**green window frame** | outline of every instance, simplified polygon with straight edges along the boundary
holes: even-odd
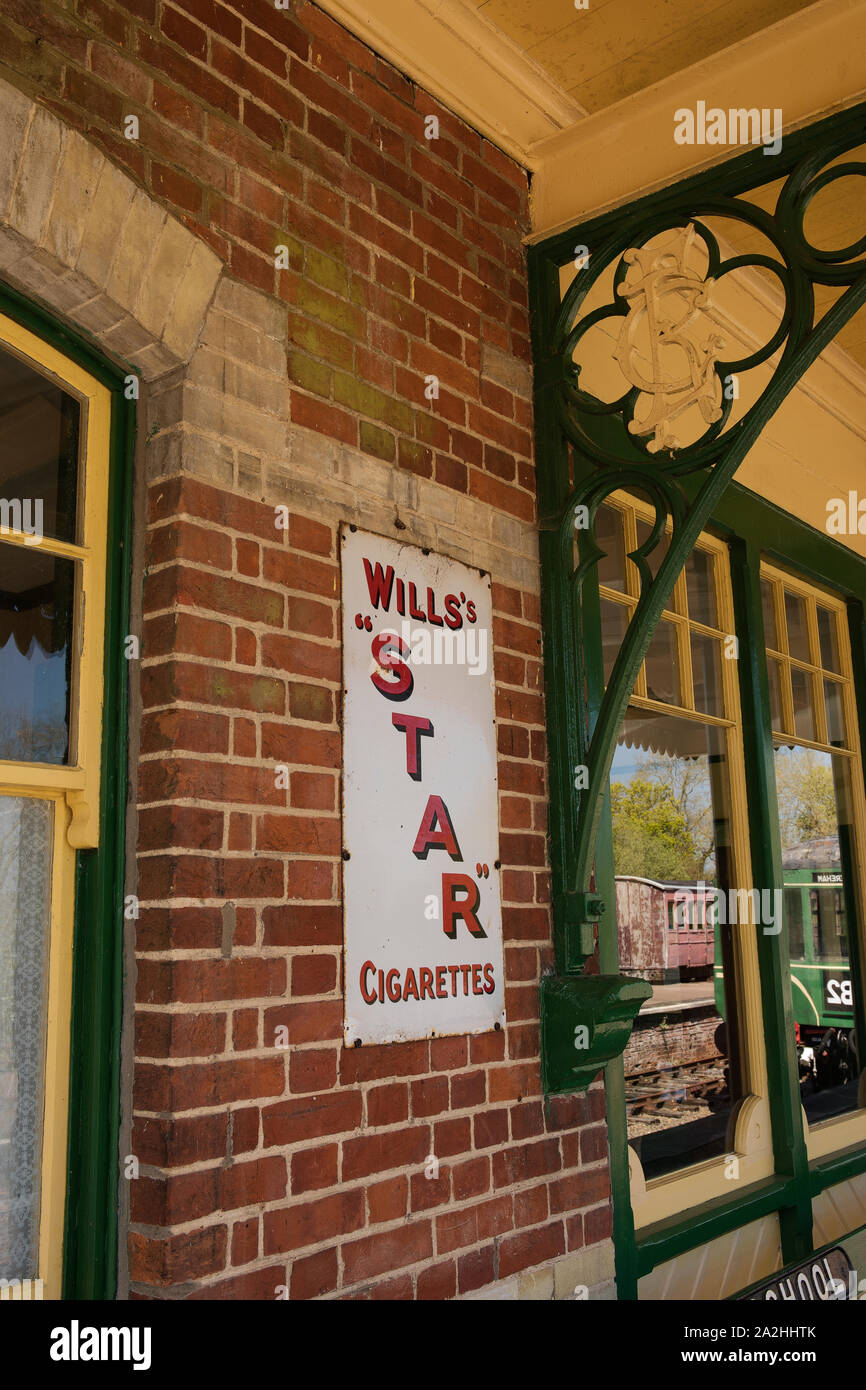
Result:
[[[135,403],[127,398],[127,377],[134,369],[109,362],[96,344],[0,280],[0,312],[79,365],[109,391],[111,400],[103,681],[104,692],[100,780],[98,789],[99,849],[78,849],[75,866],[75,905],[73,931],[66,1186],[62,1272],[62,1298],[103,1300],[115,1297],[117,1281],[120,1078],[128,724],[128,668],[123,641],[128,632],[132,534],[132,468],[136,421]]]

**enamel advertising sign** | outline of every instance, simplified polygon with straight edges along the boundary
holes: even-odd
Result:
[[[498,809],[490,580],[485,573],[415,547],[348,527],[341,535],[344,663],[343,740],[344,789],[345,1043],[350,1046],[488,1031],[504,1024],[503,960],[498,852]]]

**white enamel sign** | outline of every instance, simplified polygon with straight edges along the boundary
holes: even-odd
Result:
[[[498,810],[490,581],[486,574],[421,549],[357,530],[342,532],[344,844],[345,1042],[354,1045],[488,1031],[504,1023],[503,961],[498,853]]]

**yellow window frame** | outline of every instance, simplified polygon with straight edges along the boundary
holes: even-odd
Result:
[[[0,348],[17,356],[81,403],[81,424],[78,467],[78,526],[75,544],[42,537],[39,550],[78,562],[73,611],[69,736],[69,762],[60,765],[0,759],[0,796],[28,797],[53,801],[53,848],[45,1042],[43,1129],[37,1276],[43,1282],[43,1297],[60,1298],[67,1172],[73,931],[75,903],[75,851],[98,848],[101,762],[111,403],[111,391],[68,357],[7,316],[0,313]],[[1,544],[33,547],[33,537],[11,530],[0,538]]]
[[[739,1023],[744,1094],[737,1104],[733,1130],[733,1147],[724,1154],[646,1181],[637,1154],[629,1143],[630,1196],[636,1230],[731,1193],[732,1160],[736,1160],[737,1181],[745,1186],[774,1175],[768,1073],[761,1001],[760,972],[756,936],[745,923],[734,924],[734,994],[740,1014]],[[686,571],[678,575],[670,607],[661,616],[676,626],[682,704],[672,704],[648,698],[643,666],[631,702],[632,706],[727,729],[726,748],[728,760],[734,878],[737,888],[751,889],[751,860],[737,660],[720,660],[725,718],[705,714],[695,709],[692,675],[690,632],[736,641],[729,555],[727,544],[705,531],[694,547],[712,555],[718,628],[689,618]],[[604,500],[623,514],[625,553],[637,549],[637,519],[653,523],[654,508],[621,490]],[[639,576],[633,562],[626,560],[626,594],[599,584],[599,595],[633,611],[639,597]]]
[[[851,763],[852,825],[854,838],[856,879],[853,884],[857,909],[849,930],[857,932],[861,959],[866,960],[866,925],[863,920],[866,909],[866,799],[852,659],[845,602],[833,593],[775,565],[762,561],[760,574],[773,585],[777,634],[783,637],[784,652],[768,648],[768,655],[789,665],[799,666],[813,674],[813,681],[826,675],[842,686],[846,739],[846,747],[839,748],[826,741],[805,739],[793,732],[793,713],[786,696],[781,705],[787,728],[773,731],[774,745],[779,746],[791,743],[848,759]],[[851,1146],[866,1144],[866,1068],[861,1061],[857,1110],[810,1125],[801,1106],[801,1114],[809,1162],[815,1162]],[[788,653],[787,623],[780,623],[783,588],[806,599],[812,663],[798,661]],[[834,614],[840,671],[835,673],[814,662],[816,656],[820,659],[816,614],[817,604]],[[827,733],[823,697],[815,702],[820,732]],[[784,680],[784,687],[790,696],[790,675]]]

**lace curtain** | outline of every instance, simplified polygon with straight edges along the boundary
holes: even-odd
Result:
[[[44,1086],[45,1040],[48,970],[53,807],[49,801],[18,797],[0,797],[0,1277],[25,1279],[37,1276]]]

